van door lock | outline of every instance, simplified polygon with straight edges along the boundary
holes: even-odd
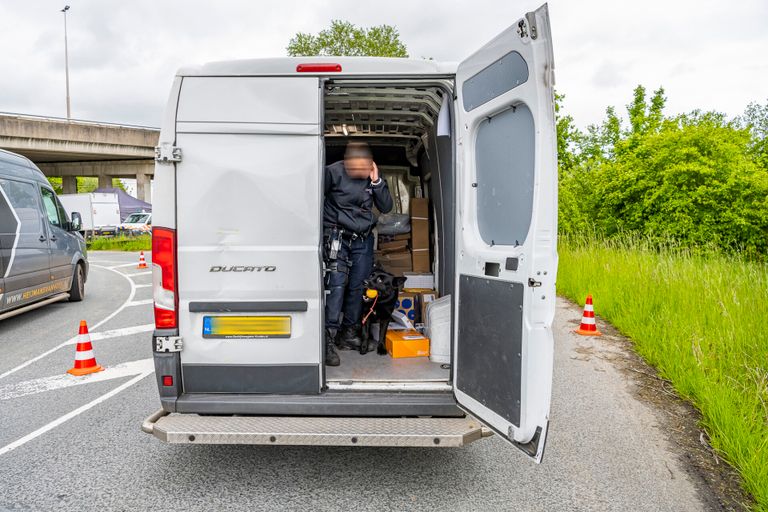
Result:
[[[528,286],[533,288],[540,287],[542,286],[542,282],[538,281],[533,278],[529,278],[528,281]]]
[[[183,344],[182,343],[182,338],[178,336],[159,336],[155,338],[155,352],[181,352]]]

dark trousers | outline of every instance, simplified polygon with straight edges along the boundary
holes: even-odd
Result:
[[[327,268],[331,269],[326,279],[326,291],[325,318],[326,328],[338,330],[340,326],[352,326],[360,323],[362,305],[363,281],[370,275],[373,265],[373,236],[369,235],[363,238],[349,239],[343,238],[339,249],[337,259],[333,261],[326,260]],[[343,310],[343,321],[340,319]]]

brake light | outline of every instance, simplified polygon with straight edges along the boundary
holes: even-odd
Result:
[[[155,328],[160,329],[174,329],[178,327],[178,299],[176,275],[176,237],[175,230],[161,227],[155,227],[152,231],[153,294],[154,298]]]
[[[305,63],[303,64],[298,64],[296,68],[297,72],[342,72],[342,66],[337,63]]]
[[[171,375],[163,375],[162,378],[162,385],[166,387],[172,387],[173,385],[173,376]]]

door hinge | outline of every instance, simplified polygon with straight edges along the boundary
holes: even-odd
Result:
[[[181,148],[180,148],[169,143],[163,143],[155,147],[155,161],[162,163],[167,163],[180,162],[182,158]]]
[[[181,352],[183,347],[182,338],[178,336],[159,336],[155,338],[155,352]]]
[[[528,281],[528,286],[533,288],[542,286],[542,282],[538,281],[533,278],[529,278]]]
[[[537,32],[537,25],[536,21],[535,12],[528,12],[525,16],[528,22],[530,33],[530,37],[532,40],[536,40],[538,35]]]

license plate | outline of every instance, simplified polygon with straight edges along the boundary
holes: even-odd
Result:
[[[289,338],[291,333],[291,316],[204,316],[203,321],[203,338]]]

